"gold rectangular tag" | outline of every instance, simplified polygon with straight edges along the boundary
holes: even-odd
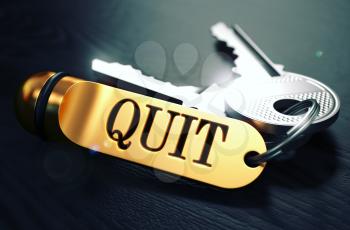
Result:
[[[59,108],[59,121],[60,127],[66,137],[78,145],[130,161],[162,170],[224,188],[236,188],[249,184],[262,172],[264,165],[250,167],[245,164],[244,158],[245,154],[251,151],[262,153],[266,151],[265,143],[258,131],[248,124],[239,120],[221,117],[161,100],[100,84],[91,82],[79,82],[71,87],[66,93]]]

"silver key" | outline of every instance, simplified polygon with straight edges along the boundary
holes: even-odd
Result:
[[[192,86],[176,86],[168,82],[164,82],[153,77],[144,75],[141,71],[136,69],[129,65],[124,65],[117,62],[109,63],[95,58],[92,62],[92,69],[95,71],[124,81],[141,87],[147,89],[157,92],[182,101],[182,104],[188,107],[192,107],[196,105],[200,100],[200,95],[195,91],[199,91],[199,88]]]
[[[204,93],[198,93],[203,89],[193,86],[175,86],[169,82],[165,82],[158,80],[151,76],[147,76],[143,74],[140,70],[136,69],[129,65],[124,65],[117,62],[109,63],[95,58],[92,62],[92,69],[95,71],[114,78],[120,80],[139,86],[142,88],[151,90],[181,101],[181,104],[187,107],[193,107],[209,113],[211,113],[222,116],[225,116],[224,106],[216,106],[219,105],[224,105],[224,97],[219,98],[221,99],[220,103],[210,103],[214,97],[218,101],[218,99],[216,90],[220,87],[213,87],[216,85],[211,86],[211,90],[206,89]]]
[[[217,39],[226,43],[229,47],[233,48],[238,57],[235,62],[237,67],[232,70],[237,72],[241,76],[225,86],[218,88],[219,99],[215,103],[220,103],[219,108],[225,106],[226,115],[232,117],[242,119],[250,123],[263,132],[271,134],[279,134],[283,133],[296,124],[302,118],[302,114],[294,116],[283,114],[283,109],[298,101],[312,98],[317,100],[321,108],[320,113],[310,127],[311,132],[327,127],[335,121],[339,112],[340,106],[340,102],[338,97],[334,91],[324,84],[312,78],[294,73],[283,71],[283,66],[274,64],[239,26],[234,26],[233,29],[227,26],[223,23],[218,23],[211,28],[212,33]],[[225,103],[222,103],[223,96]]]

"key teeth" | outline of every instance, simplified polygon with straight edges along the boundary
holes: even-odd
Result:
[[[121,64],[117,62],[113,62],[109,63],[95,58],[92,62],[92,68],[93,70],[113,77],[139,86],[144,87],[163,94],[172,97],[179,99],[190,104],[195,104],[195,101],[198,95],[199,88],[194,91],[193,87],[189,90],[184,90],[183,94],[179,94],[178,86],[174,85],[170,81],[164,82],[159,80],[152,76],[144,75],[141,70],[133,68],[133,65],[127,65]],[[136,80],[138,82],[131,82],[132,79]],[[160,88],[159,84],[162,84]]]
[[[237,67],[233,67],[232,70],[235,75],[242,76],[242,74],[240,74],[239,68],[239,64],[238,64],[240,56],[236,51],[235,44],[234,44],[224,37],[222,31],[226,31],[230,33],[234,32],[232,30],[232,29],[223,22],[218,22],[212,26],[210,30],[213,37],[214,37],[218,40],[225,43],[227,47],[229,47],[233,49],[233,50],[232,54],[238,57],[233,62],[236,66]],[[280,64],[274,64],[275,67],[278,71],[283,72],[284,72],[284,66]]]
[[[147,77],[153,80],[156,80],[156,78],[152,76],[144,74],[140,69],[135,68],[131,65],[130,64],[128,65],[122,64],[118,62],[105,62],[98,59],[94,59],[93,62],[96,60],[99,61],[104,62],[106,64],[115,68],[121,67],[127,69],[125,70],[138,75],[138,76],[142,76]],[[172,84],[170,82],[166,82],[164,83],[168,83]]]
[[[126,69],[127,67],[128,71],[135,72],[136,74],[145,76],[153,79],[155,77],[149,76],[145,74],[139,69],[132,67],[134,66],[128,65],[124,65]],[[111,63],[112,65],[117,63],[114,62]],[[117,64],[119,64],[118,62]]]
[[[223,33],[219,32],[223,30],[230,31],[232,30],[223,22],[219,22],[217,23],[211,27],[211,31],[212,35],[213,36],[218,40],[225,43],[227,47],[233,48],[233,54],[238,56],[239,58],[238,54],[235,53],[235,49],[234,44],[230,44],[228,40],[223,37]]]
[[[235,67],[233,67],[232,70],[235,75],[241,76],[241,74],[239,72],[238,67],[236,63],[240,55],[237,53],[235,53],[235,46],[234,44],[230,44],[229,42],[223,35],[220,31],[224,30],[229,31],[231,32],[231,28],[230,28],[223,22],[218,22],[211,27],[211,32],[213,37],[214,37],[218,40],[225,43],[226,46],[231,48],[233,49],[232,54],[236,56],[237,56],[236,60],[232,62],[237,66]]]

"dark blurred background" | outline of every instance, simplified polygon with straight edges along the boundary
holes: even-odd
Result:
[[[138,1],[134,0],[74,1],[19,1],[13,0],[0,2],[0,76],[2,81],[0,93],[1,108],[0,213],[0,230],[19,229],[246,229],[349,229],[350,189],[349,99],[350,45],[350,2],[346,0],[296,0],[202,1],[188,0],[168,1],[160,0]],[[148,74],[178,84],[206,85],[213,81],[206,72],[216,68],[231,68],[232,58],[226,48],[216,42],[209,34],[209,26],[221,20],[229,24],[238,23],[247,31],[274,62],[284,64],[287,70],[311,76],[327,84],[337,92],[342,102],[340,116],[336,123],[326,131],[316,134],[302,147],[297,150],[294,158],[269,164],[261,176],[249,186],[235,190],[223,190],[162,173],[98,153],[86,151],[62,144],[45,142],[22,129],[16,120],[14,111],[13,100],[19,85],[29,74],[44,70],[65,71],[91,80],[95,77],[90,67],[92,58],[96,58],[130,64],[141,69]],[[192,48],[179,50],[180,62],[175,60],[175,51],[179,45]],[[207,62],[213,62],[213,68],[204,68]]]

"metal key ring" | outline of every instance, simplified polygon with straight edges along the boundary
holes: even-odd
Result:
[[[246,162],[248,165],[257,166],[270,160],[282,154],[285,147],[303,133],[311,124],[316,118],[320,110],[320,106],[315,99],[308,99],[297,103],[283,112],[286,114],[291,115],[295,115],[307,109],[305,116],[293,127],[288,130],[284,139],[278,144],[264,153],[258,155],[250,156],[246,158]]]

